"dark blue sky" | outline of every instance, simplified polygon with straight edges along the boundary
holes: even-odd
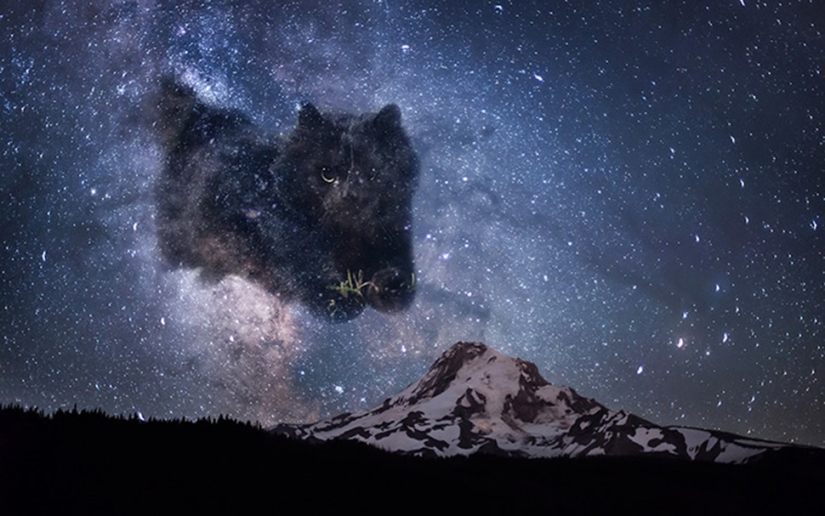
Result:
[[[825,14],[820,2],[724,1],[714,2],[278,2],[69,2],[38,5],[6,1],[0,12],[0,400],[52,409],[74,405],[163,417],[227,414],[269,423],[314,418],[373,406],[419,377],[436,357],[457,340],[480,340],[506,353],[536,362],[548,380],[659,423],[710,427],[771,439],[825,445],[825,256],[825,87]],[[215,104],[242,109],[263,127],[280,134],[293,127],[297,103],[308,99],[326,110],[369,111],[397,102],[422,162],[421,183],[413,204],[418,289],[415,307],[390,316],[371,311],[344,325],[328,325],[238,279],[206,284],[194,273],[162,263],[155,238],[153,186],[161,165],[147,103],[163,74],[174,74]]]

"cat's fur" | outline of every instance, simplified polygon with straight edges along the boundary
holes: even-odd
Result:
[[[306,103],[299,111],[297,125],[285,138],[265,134],[240,112],[211,106],[197,98],[192,88],[165,79],[158,102],[164,168],[156,186],[159,243],[162,254],[172,265],[199,268],[203,276],[217,278],[232,273],[256,282],[287,301],[298,300],[331,320],[348,320],[358,315],[367,304],[387,313],[408,307],[414,298],[415,285],[411,235],[411,201],[417,182],[418,160],[401,125],[400,109],[392,104],[371,115],[327,114]]]

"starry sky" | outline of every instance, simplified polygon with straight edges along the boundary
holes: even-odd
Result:
[[[439,1],[213,1],[111,0],[30,2],[5,0],[0,5],[0,401],[51,410],[74,406],[163,418],[227,415],[269,424],[306,421],[374,406],[421,376],[437,356],[458,340],[479,340],[505,353],[535,362],[547,380],[658,423],[706,427],[764,438],[825,446],[825,8],[820,1]],[[364,113],[396,102],[421,161],[420,185],[413,202],[417,295],[413,308],[396,315],[369,310],[351,323],[329,324],[237,277],[205,282],[196,271],[172,268],[158,253],[153,189],[162,159],[148,104],[163,75],[173,75],[192,85],[210,103],[242,110],[273,135],[290,131],[300,102],[309,100],[324,109]]]

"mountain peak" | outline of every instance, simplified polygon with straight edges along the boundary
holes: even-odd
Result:
[[[468,365],[490,349],[482,343],[464,342],[458,342],[441,355],[425,374],[417,383],[413,402],[426,397],[432,398],[444,392],[455,380],[460,370]]]
[[[421,383],[427,382],[427,390],[432,389],[431,395],[436,395],[444,391],[448,384],[454,381],[462,368],[473,367],[474,363],[478,363],[483,367],[496,361],[507,362],[514,362],[516,367],[521,371],[520,382],[527,386],[537,388],[550,384],[540,374],[537,366],[533,363],[522,360],[518,358],[513,359],[482,343],[474,342],[458,342],[446,351],[431,367],[422,379]],[[421,384],[418,388],[425,388]]]
[[[552,385],[543,378],[535,364],[505,355],[481,343],[459,342],[444,352],[420,379],[372,410],[352,414],[348,413],[309,425],[279,425],[274,432],[305,439],[353,439],[404,454],[442,456],[492,453],[501,455],[535,457],[650,454],[720,462],[746,462],[788,445],[741,437],[721,432],[681,427],[663,427],[622,411],[612,411],[595,401],[581,396],[569,387]]]
[[[554,387],[542,377],[535,364],[505,355],[481,343],[469,342],[459,342],[443,353],[419,381],[412,384],[393,400],[396,404],[411,406],[441,398],[455,400],[455,410],[469,417],[470,412],[478,418],[505,418],[509,427],[516,427],[523,423],[534,423],[543,414],[543,421],[557,421],[565,419],[573,412],[585,413],[599,405],[593,401],[582,398],[568,387]]]

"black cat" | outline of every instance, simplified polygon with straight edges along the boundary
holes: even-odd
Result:
[[[305,104],[298,113],[298,124],[287,137],[275,137],[262,133],[243,113],[211,106],[198,99],[192,88],[164,79],[158,103],[163,152],[163,170],[156,187],[159,243],[163,256],[175,266],[199,267],[203,276],[217,278],[232,274],[248,278],[288,301],[297,300],[334,321],[348,320],[359,315],[367,304],[386,313],[408,308],[414,298],[415,284],[411,236],[411,199],[417,184],[418,160],[401,125],[401,110],[391,103],[375,114],[357,115],[320,113],[312,104]]]

